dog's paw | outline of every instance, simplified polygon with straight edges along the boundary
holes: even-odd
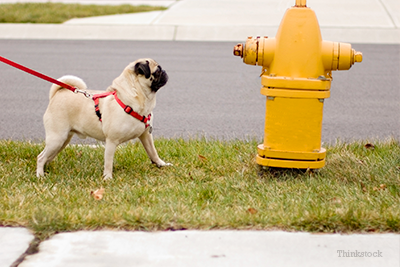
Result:
[[[103,178],[104,181],[111,180],[113,179],[112,174],[105,174],[104,173]]]
[[[173,164],[164,162],[165,161],[160,160],[160,162],[154,162],[152,163],[157,165],[156,166],[160,168],[162,167],[169,166],[173,166]]]
[[[41,171],[37,170],[36,175],[37,178],[44,177],[45,175],[44,171],[42,169]]]
[[[172,163],[166,163],[163,165],[158,167],[170,166],[174,166],[173,165]]]

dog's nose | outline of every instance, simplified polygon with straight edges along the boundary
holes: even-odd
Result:
[[[165,80],[165,82],[167,82],[169,77],[168,76],[167,74],[163,69],[162,74]]]

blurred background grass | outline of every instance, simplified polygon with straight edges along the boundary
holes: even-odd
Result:
[[[85,17],[109,15],[143,12],[161,10],[165,10],[165,7],[157,6],[147,6],[143,5],[139,6],[126,5],[88,5],[74,4],[52,3],[49,2],[45,3],[26,3],[4,4],[0,4],[0,23],[62,23],[73,18],[81,18]]]

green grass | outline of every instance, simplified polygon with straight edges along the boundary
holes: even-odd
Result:
[[[45,3],[26,3],[4,4],[0,4],[0,23],[62,23],[73,18],[79,18],[95,16],[143,12],[161,10],[165,10],[165,7],[155,6],[148,6],[140,5],[142,6],[122,5],[90,5],[72,4],[52,3],[49,2]]]
[[[276,170],[264,170],[255,163],[257,141],[229,141],[207,140],[203,138],[190,140],[174,139],[156,139],[156,146],[162,158],[175,166],[160,169],[151,164],[141,144],[135,142],[120,146],[116,153],[114,168],[114,179],[110,181],[101,180],[104,148],[83,146],[68,146],[45,170],[49,173],[43,178],[35,177],[36,157],[44,146],[26,142],[0,141],[0,226],[23,226],[32,229],[39,238],[45,238],[55,233],[68,231],[106,229],[147,230],[188,229],[280,229],[290,231],[333,232],[400,232],[400,146],[398,141],[392,140],[375,143],[375,149],[364,148],[365,142],[343,143],[327,147],[327,165],[318,171]],[[104,199],[96,201],[89,193],[101,187],[105,189]]]

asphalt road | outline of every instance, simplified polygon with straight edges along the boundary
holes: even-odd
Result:
[[[0,55],[55,78],[69,73],[83,78],[90,89],[106,89],[128,63],[142,57],[150,57],[159,62],[169,75],[170,79],[167,85],[159,91],[155,110],[154,137],[193,137],[204,136],[228,139],[239,138],[256,138],[262,141],[265,115],[265,96],[260,94],[260,67],[245,65],[240,58],[232,56],[232,48],[237,43],[227,42],[90,41],[9,40],[0,40]],[[363,53],[363,62],[355,65],[348,71],[334,71],[330,98],[325,101],[322,140],[326,142],[335,142],[338,138],[345,141],[356,139],[370,139],[394,137],[400,140],[400,45],[353,44],[353,48]],[[0,139],[43,141],[45,136],[42,118],[48,103],[48,92],[51,84],[0,62]],[[81,142],[76,138],[73,142]]]

